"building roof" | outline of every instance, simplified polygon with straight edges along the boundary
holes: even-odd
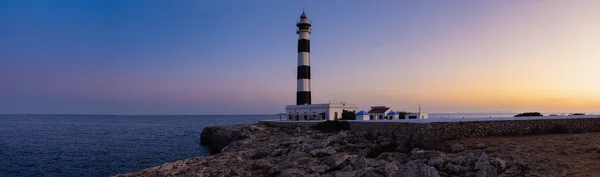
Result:
[[[370,108],[372,109],[368,111],[370,112],[368,112],[369,114],[376,113],[384,113],[389,109],[390,109],[389,107],[381,106],[375,106]]]
[[[368,114],[366,111],[362,110],[358,112],[357,111],[356,115],[364,115]]]
[[[391,111],[387,114],[390,115],[398,115],[398,113],[394,111]]]

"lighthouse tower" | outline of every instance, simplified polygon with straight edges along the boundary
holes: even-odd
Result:
[[[297,80],[297,84],[296,105],[311,105],[311,98],[310,75],[310,44],[311,24],[304,10],[302,14],[296,25],[298,28],[296,32],[299,36],[298,41],[298,57]]]
[[[287,112],[279,115],[287,115],[289,120],[299,121],[302,120],[336,120],[341,119],[341,114],[345,111],[353,111],[357,109],[356,105],[343,102],[336,103],[312,104],[311,99],[310,70],[310,44],[311,24],[304,10],[296,24],[297,28],[298,40],[297,84],[296,105],[287,105],[285,108]]]

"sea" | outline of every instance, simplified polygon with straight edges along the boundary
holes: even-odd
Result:
[[[273,119],[280,119],[275,115],[0,115],[0,177],[43,176],[110,176],[122,173],[139,171],[146,168],[192,157],[205,156],[209,155],[208,149],[200,144],[200,135],[203,129],[208,126],[220,126],[241,124],[256,123],[260,120]],[[512,117],[514,113],[453,113],[449,114],[430,114],[430,117],[457,118]]]

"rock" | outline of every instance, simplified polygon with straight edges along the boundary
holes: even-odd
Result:
[[[288,153],[287,156],[290,159],[297,159],[301,157],[308,157],[309,155],[309,154],[304,152],[298,151],[292,151]]]
[[[490,164],[486,153],[484,152],[479,152],[477,156],[476,155],[476,160],[474,165],[474,169],[476,170],[480,170],[486,167],[490,166]]]
[[[474,153],[470,153],[466,156],[463,156],[455,157],[452,161],[453,164],[455,164],[463,166],[471,167],[474,162],[475,158],[476,157],[472,154]]]
[[[301,134],[302,134],[302,129],[300,127],[296,127],[295,129],[296,133]]]
[[[335,154],[330,156],[326,159],[324,163],[333,169],[340,169],[344,167],[346,162],[350,157],[350,156],[344,153],[337,153]]]
[[[304,171],[297,168],[289,168],[291,169],[287,169],[283,170],[279,176],[280,177],[294,177],[303,176],[307,176],[307,173]]]
[[[475,176],[478,177],[497,177],[497,173],[495,168],[491,166],[485,166],[485,167],[476,172]]]
[[[467,167],[462,166],[454,164],[448,163],[450,164],[446,164],[442,169],[444,169],[444,170],[454,174],[461,174],[469,170],[469,168]]]
[[[437,151],[430,151],[419,150],[411,152],[411,154],[409,158],[409,162],[411,160],[423,159],[427,160],[434,157],[441,157],[439,158],[445,157],[445,154],[442,153]]]
[[[330,147],[326,147],[328,148],[318,149],[316,149],[309,152],[312,156],[317,157],[323,157],[331,155],[336,153],[337,152],[334,148]]]
[[[380,174],[376,172],[375,172],[373,168],[369,167],[370,168],[366,168],[358,170],[354,177],[384,177],[384,175]]]
[[[485,149],[486,147],[487,146],[483,143],[477,143],[476,145],[475,143],[475,148],[478,149]]]
[[[212,154],[220,153],[222,149],[234,141],[241,140],[249,137],[245,135],[241,131],[239,126],[232,126],[230,127],[208,127],[204,128],[201,134],[200,141],[202,145],[206,145]]]
[[[440,176],[437,170],[433,167],[426,165],[427,164],[408,162],[404,167],[403,174],[400,176],[409,177],[438,177]]]
[[[335,172],[334,176],[337,177],[349,177],[356,176],[357,171],[338,171],[336,172]]]
[[[374,171],[385,176],[395,176],[399,169],[399,164],[396,162],[389,162],[391,163],[387,163],[376,168],[375,169]]]
[[[491,165],[501,170],[507,169],[506,168],[506,161],[503,160],[499,158],[494,158],[496,159],[491,160]]]
[[[444,164],[444,159],[441,157],[432,157],[434,158],[430,158],[427,163],[428,165],[439,168],[443,166]]]
[[[340,170],[342,171],[352,171],[355,169],[350,165],[346,165],[345,167]]]
[[[385,153],[381,153],[377,158],[377,159],[381,159],[385,160],[389,162],[396,161],[400,163],[406,163],[408,158],[411,155],[409,154],[393,152],[383,152]]]
[[[327,147],[330,143],[330,141],[326,140],[324,140],[319,143],[319,147],[323,148],[321,147]]]
[[[324,165],[319,165],[317,166],[313,166],[309,167],[310,169],[311,170],[318,173],[322,173],[328,170],[330,168]]]
[[[459,143],[456,143],[452,144],[450,148],[452,152],[461,152],[465,150],[463,149],[465,149],[463,145]]]
[[[366,158],[363,156],[352,156],[351,158],[350,156],[349,165],[350,165],[354,168],[352,169],[361,169],[367,167],[368,165]]]

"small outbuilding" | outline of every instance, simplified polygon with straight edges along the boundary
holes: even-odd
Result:
[[[387,114],[390,110],[389,111],[390,107],[382,106],[372,106],[368,113],[370,117],[369,116],[369,120],[376,120],[385,119]]]
[[[360,111],[355,114],[356,116],[356,120],[369,120],[369,115],[366,111],[362,110]]]
[[[388,112],[386,118],[388,120],[397,120],[399,119],[399,115],[398,112],[391,110],[393,111]]]

